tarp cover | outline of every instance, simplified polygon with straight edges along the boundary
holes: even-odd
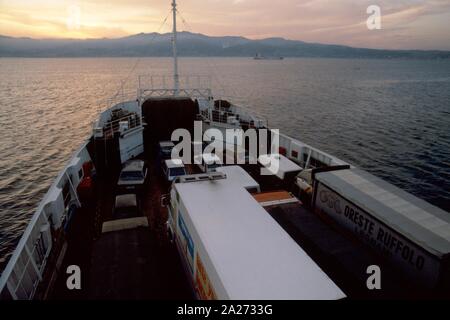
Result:
[[[441,257],[450,253],[450,214],[360,169],[350,169],[315,174],[316,179],[371,215],[391,228],[434,255]]]

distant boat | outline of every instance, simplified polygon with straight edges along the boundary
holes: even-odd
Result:
[[[254,60],[283,60],[284,58],[285,57],[279,56],[264,56],[258,53],[257,53],[254,58]]]

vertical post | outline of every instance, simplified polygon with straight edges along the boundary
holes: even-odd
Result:
[[[140,100],[141,92],[141,76],[139,76],[138,79],[138,97]]]
[[[309,165],[312,152],[312,149],[309,149],[309,151],[305,166],[305,170],[306,168],[307,170]]]
[[[176,9],[177,3],[176,5],[176,0],[173,0],[172,4],[173,18],[173,40],[172,38],[173,49],[174,73],[173,78],[174,76],[174,87],[175,91],[174,94],[178,96],[179,88],[179,81],[178,68],[177,47],[177,39],[176,18]]]
[[[6,285],[9,292],[13,300],[18,300],[18,297],[15,290],[14,290],[13,286],[10,281],[11,280],[7,280]]]
[[[77,192],[72,182],[70,177],[67,172],[66,170],[65,174],[67,178],[73,192],[77,203],[79,208],[80,206],[81,208],[81,203],[78,197]],[[114,137],[114,134],[113,135]]]
[[[41,280],[42,282],[42,276],[40,271],[39,268],[34,260],[34,258],[28,247],[27,243],[24,247],[25,251],[26,252],[29,259],[29,264],[30,262],[40,282]],[[28,262],[25,266],[25,271],[28,266]],[[33,287],[35,284],[35,280],[31,280],[33,281]],[[23,280],[23,277],[22,278]]]

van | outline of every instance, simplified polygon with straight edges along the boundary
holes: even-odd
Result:
[[[169,159],[164,161],[162,171],[166,181],[171,182],[180,176],[186,175],[186,170],[183,162],[179,159]]]

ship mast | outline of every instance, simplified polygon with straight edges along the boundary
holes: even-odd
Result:
[[[174,75],[173,73],[174,81],[174,88],[175,90],[174,95],[178,95],[179,91],[179,80],[178,67],[177,46],[177,39],[176,18],[176,14],[177,8],[176,10],[177,3],[176,5],[176,0],[172,0],[173,21],[173,37],[172,41],[173,49]]]

